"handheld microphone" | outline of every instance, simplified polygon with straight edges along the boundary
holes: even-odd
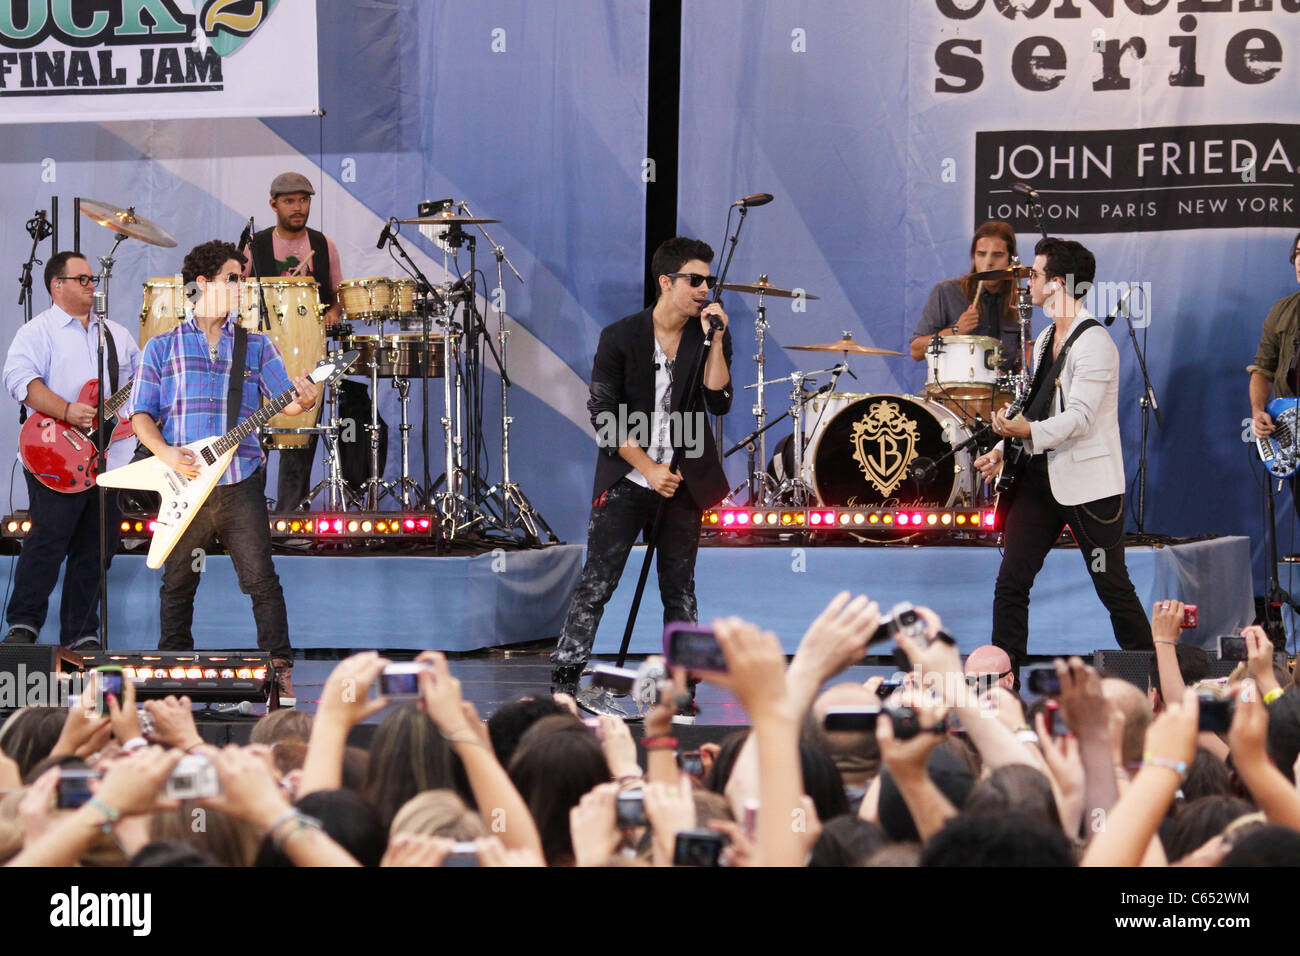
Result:
[[[1126,303],[1137,284],[1130,284],[1128,289],[1121,298],[1109,316],[1104,320],[1104,324],[1108,327],[1114,323],[1121,310],[1124,309],[1127,314]]]
[[[1036,203],[1040,201],[1039,195],[1036,190],[1027,184],[1022,182],[1017,182],[1012,185],[1012,191],[1018,193],[1027,197]]]
[[[391,216],[385,223],[376,245],[376,249],[383,249],[388,242],[394,237],[395,233],[392,228],[395,221]]]
[[[237,245],[237,249],[242,250],[249,245],[254,229],[254,217],[250,216],[248,221],[240,235]]]
[[[740,206],[743,207],[754,207],[764,205],[773,201],[774,197],[772,194],[764,193],[755,193],[738,200],[732,203],[732,207]]]

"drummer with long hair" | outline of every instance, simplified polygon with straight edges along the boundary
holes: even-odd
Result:
[[[1008,268],[1017,252],[1015,232],[1007,222],[993,220],[984,223],[975,230],[970,246],[971,264],[967,275],[941,281],[933,287],[911,341],[910,354],[916,361],[924,361],[935,335],[945,338],[952,336],[982,336],[1001,341],[1004,368],[1019,368],[1019,331],[1014,286],[1010,280],[977,280],[973,278],[976,273]]]

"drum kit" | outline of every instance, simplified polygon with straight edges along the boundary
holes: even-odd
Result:
[[[970,335],[936,336],[927,347],[927,374],[923,395],[835,391],[841,374],[848,372],[852,356],[902,357],[902,352],[860,344],[846,330],[838,341],[784,346],[789,351],[840,355],[838,365],[773,379],[765,378],[766,297],[817,299],[803,291],[775,287],[764,274],[753,284],[722,284],[721,288],[758,296],[755,324],[757,380],[743,388],[756,390],[755,430],[723,453],[725,457],[743,449],[749,452],[747,479],[731,491],[724,503],[731,504],[746,488],[748,507],[951,507],[986,504],[987,490],[973,466],[974,457],[997,440],[989,428],[993,412],[1027,392],[1031,381],[1023,361],[1006,368],[999,339]],[[1027,354],[1031,305],[1027,286],[1016,289],[1020,356]],[[763,393],[767,386],[790,382],[789,409],[769,421]],[[1031,270],[1015,260],[1010,268],[972,275],[977,282],[1027,279]],[[791,433],[778,442],[773,457],[767,460],[764,434],[784,418],[792,419]],[[816,388],[817,378],[830,374],[830,381]]]
[[[339,443],[352,441],[356,423],[339,418],[340,382],[304,416],[277,415],[262,429],[261,440],[267,450],[305,449],[314,435],[324,439],[327,474],[297,506],[305,509],[322,494],[328,510],[379,510],[385,498],[403,510],[436,510],[444,538],[455,538],[471,532],[522,532],[532,543],[558,539],[509,473],[509,422],[505,323],[498,296],[492,297],[497,317],[496,347],[477,308],[473,258],[475,237],[464,228],[501,221],[467,215],[466,205],[446,203],[429,216],[388,222],[380,243],[392,245],[395,259],[409,277],[371,276],[338,283],[339,321],[330,325],[317,281],[309,276],[246,277],[241,287],[239,322],[250,331],[262,331],[273,339],[292,378],[308,373],[328,354],[356,350],[361,354],[352,370],[369,378],[371,419],[363,426],[369,437],[369,474],[358,488],[344,480]],[[478,471],[481,449],[475,412],[482,405],[476,391],[482,344],[496,357],[502,380],[502,481],[489,487]],[[453,277],[455,250],[469,244],[472,268],[465,280],[435,285],[427,280],[397,242],[398,223],[439,229],[446,274]],[[181,275],[149,278],[143,285],[139,345],[185,321],[187,301]],[[167,248],[178,244],[166,230],[136,215],[133,209],[80,198],[79,211],[118,234],[113,250],[127,237]],[[379,380],[388,380],[399,395],[401,464],[398,476],[385,481],[380,464]],[[444,473],[431,483],[428,478],[428,381],[442,379],[444,411],[440,419],[446,451]],[[410,406],[412,381],[418,381],[424,393],[424,482],[410,474]],[[500,289],[504,249],[492,242]],[[112,253],[100,259],[104,288],[113,265]]]

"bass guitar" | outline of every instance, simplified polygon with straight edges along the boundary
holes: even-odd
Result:
[[[157,492],[161,497],[161,504],[154,527],[146,564],[155,569],[162,565],[217,483],[227,470],[240,443],[293,401],[293,388],[266,403],[257,411],[223,435],[206,438],[183,446],[193,452],[199,472],[195,478],[187,478],[155,457],[147,458],[101,474],[95,479],[102,486]],[[323,359],[307,377],[315,384],[328,384],[342,375],[357,359],[359,351],[353,350]]]
[[[1300,414],[1297,410],[1300,400],[1296,398],[1275,398],[1268,403],[1265,410],[1273,420],[1276,429],[1266,437],[1255,437],[1256,446],[1261,459],[1268,471],[1275,477],[1281,479],[1291,478],[1300,467],[1300,442],[1297,438],[1297,419]]]
[[[93,428],[85,430],[52,416],[34,413],[27,418],[20,431],[19,440],[20,457],[24,466],[38,482],[51,490],[62,493],[77,493],[93,486],[102,463],[101,446],[103,430]],[[105,401],[105,412],[109,420],[114,420],[129,398],[133,383],[129,382]],[[98,409],[98,379],[90,379],[81,388],[76,401]],[[115,425],[105,446],[134,433],[129,421],[120,421]]]

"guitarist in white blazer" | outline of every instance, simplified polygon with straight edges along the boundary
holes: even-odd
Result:
[[[1126,571],[1123,541],[1125,478],[1117,410],[1119,352],[1107,332],[1086,310],[1081,301],[1095,278],[1095,257],[1080,243],[1049,237],[1037,243],[1030,288],[1033,303],[1042,307],[1052,323],[1036,341],[1034,389],[1022,417],[1008,418],[1005,408],[994,414],[993,428],[1005,439],[974,463],[987,480],[996,477],[1003,467],[1007,439],[1019,441],[1028,455],[1010,492],[1011,503],[1001,502],[1005,550],[995,589],[992,643],[1006,650],[1017,669],[1027,655],[1029,591],[1044,560],[1066,524],[1071,528],[1099,598],[1108,610],[1117,643],[1127,650],[1153,647],[1150,623]]]

